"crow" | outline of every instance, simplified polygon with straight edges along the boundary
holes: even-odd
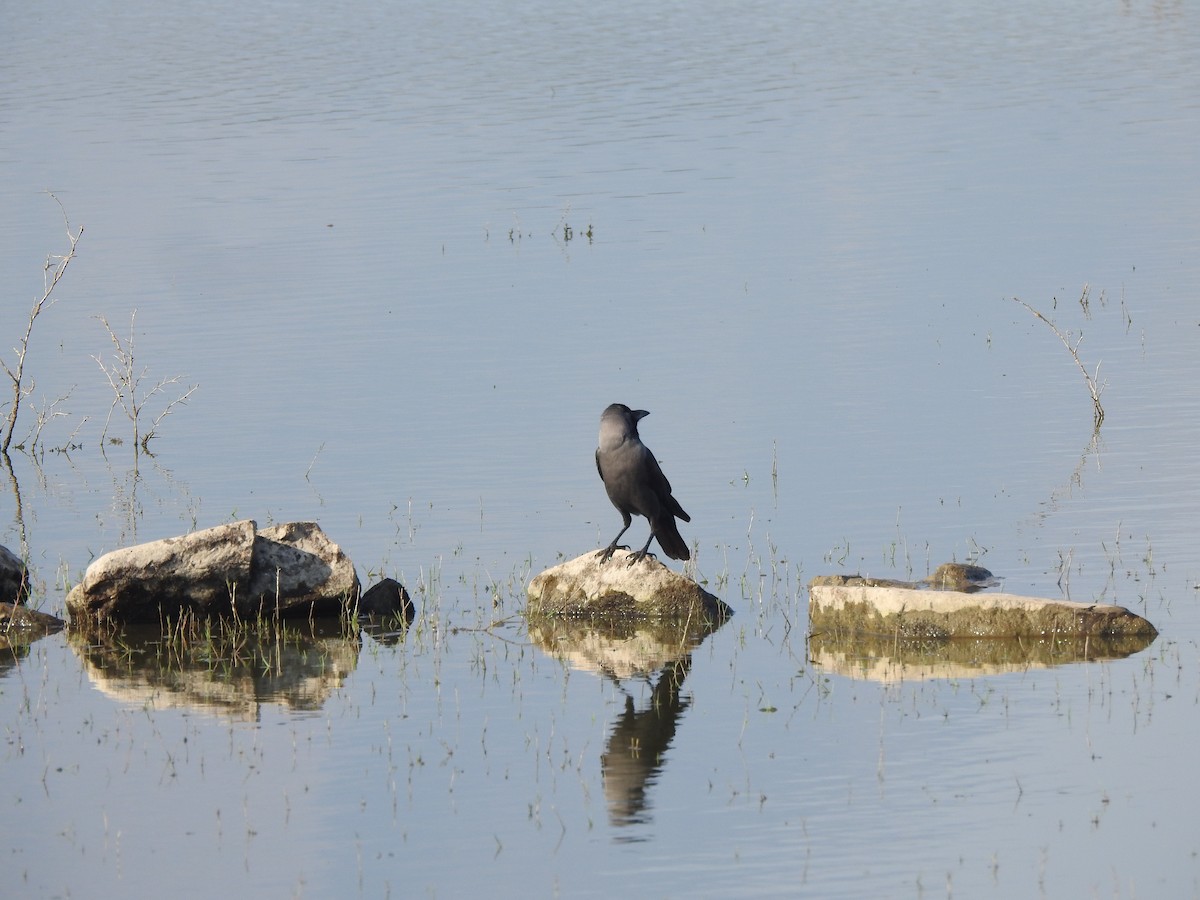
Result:
[[[633,514],[647,518],[651,532],[646,544],[638,551],[629,555],[628,565],[646,558],[651,541],[657,538],[661,548],[670,557],[677,560],[689,560],[690,553],[677,527],[676,518],[690,523],[690,517],[673,496],[671,486],[653,455],[640,439],[637,422],[649,414],[646,410],[632,410],[626,405],[613,403],[601,414],[598,447],[595,453],[597,468],[610,500],[623,517],[624,526],[610,544],[598,553],[602,563],[608,561],[618,547],[618,541],[631,525]]]

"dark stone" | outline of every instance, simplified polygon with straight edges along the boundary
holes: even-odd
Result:
[[[28,573],[25,564],[20,558],[5,547],[0,546],[0,602],[16,604],[23,604],[27,601],[29,592]]]
[[[358,618],[400,619],[407,625],[415,619],[415,607],[405,587],[393,578],[385,578],[362,594],[358,604]]]

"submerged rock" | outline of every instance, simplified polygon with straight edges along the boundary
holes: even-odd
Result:
[[[160,623],[186,612],[205,617],[321,616],[339,614],[360,588],[352,563],[314,522],[290,523],[259,530],[252,519],[113,551],[95,560],[66,598],[70,618],[92,625],[104,623]]]
[[[526,613],[529,618],[546,617],[653,620],[688,619],[722,621],[733,614],[730,608],[691,579],[675,572],[651,557],[631,566],[626,564],[630,552],[618,550],[608,562],[602,564],[597,553],[593,551],[544,571],[535,577],[528,587],[529,602]]]

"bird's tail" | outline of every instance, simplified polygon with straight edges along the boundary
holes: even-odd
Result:
[[[677,560],[685,561],[690,559],[690,553],[686,543],[680,533],[674,516],[668,513],[660,517],[651,524],[656,539],[666,555]]]

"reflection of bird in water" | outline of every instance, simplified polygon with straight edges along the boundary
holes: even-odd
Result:
[[[680,687],[690,668],[691,658],[687,655],[665,666],[651,692],[650,703],[646,709],[637,710],[632,695],[626,694],[625,708],[617,718],[601,759],[601,768],[610,821],[614,825],[623,826],[647,822],[647,789],[655,782],[664,762],[665,754],[674,736],[679,719],[691,702],[680,697]]]

